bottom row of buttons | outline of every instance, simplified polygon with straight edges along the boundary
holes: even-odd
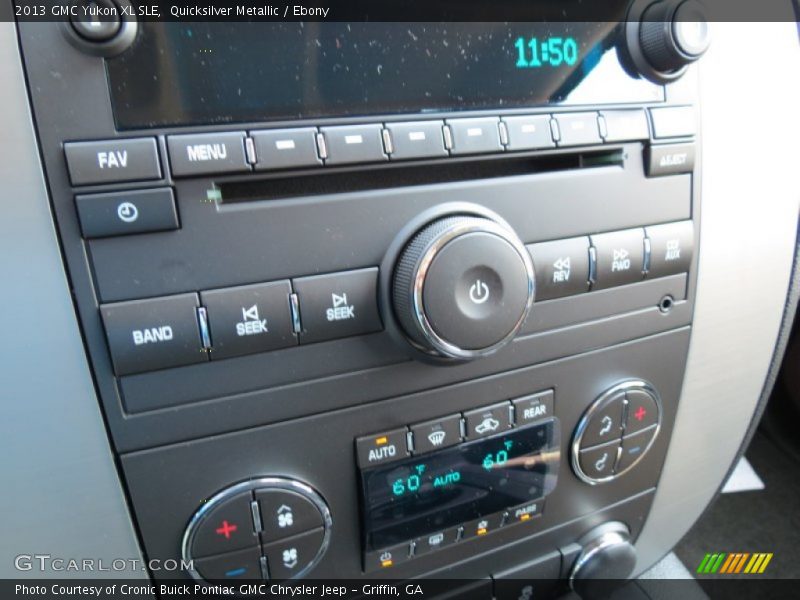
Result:
[[[364,572],[371,572],[396,566],[413,558],[418,557],[462,541],[482,537],[503,527],[526,522],[541,515],[544,507],[544,500],[538,499],[501,512],[477,518],[463,524],[435,532],[412,541],[400,543],[383,549],[365,553],[364,558]]]

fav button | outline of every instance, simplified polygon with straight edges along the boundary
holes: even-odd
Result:
[[[576,294],[587,292],[589,288],[589,240],[585,237],[576,238],[539,243],[527,246],[532,258],[536,280],[536,297],[537,301],[559,298]]]
[[[640,390],[630,390],[626,393],[627,401],[627,415],[625,425],[625,436],[629,435],[650,427],[659,423],[659,410],[655,398],[647,392]]]
[[[609,443],[580,451],[579,454],[579,463],[581,471],[588,477],[595,480],[601,480],[612,477],[614,473],[614,467],[620,446],[620,441],[616,440]]]
[[[377,307],[377,268],[367,269],[307,277],[293,280],[294,289],[298,296],[303,331],[300,337],[300,344],[309,343],[369,333],[381,330],[382,326]]]
[[[257,547],[259,540],[254,530],[251,509],[251,492],[243,492],[212,507],[197,528],[193,540],[191,548],[192,556],[196,558],[209,556],[249,547]]]
[[[469,411],[464,413],[466,424],[466,434],[468,439],[473,439],[492,435],[499,432],[507,430],[511,426],[509,413],[510,405],[506,402]]]
[[[358,464],[362,469],[378,465],[408,456],[407,441],[407,428],[400,428],[390,431],[363,437],[356,439],[356,449]]]
[[[173,176],[191,176],[208,174],[249,171],[250,167],[246,160],[244,142],[245,136],[244,132],[218,133],[168,136],[167,141]]]
[[[620,438],[622,431],[625,392],[619,392],[592,410],[589,414],[589,418],[581,440],[581,449],[608,442]]]
[[[413,437],[415,454],[424,453],[454,445],[461,441],[461,414],[457,414],[435,420],[410,426]]]
[[[324,525],[322,514],[310,500],[299,494],[288,491],[271,489],[256,491],[256,499],[259,504],[262,526],[262,542],[266,543],[292,536]]]
[[[324,528],[320,528],[289,538],[263,545],[262,550],[266,557],[271,580],[285,580],[295,577],[310,565],[314,561],[322,546],[324,535]]]
[[[152,180],[162,178],[155,138],[113,139],[112,140],[64,143],[64,149],[71,181],[74,186],[118,182]]]
[[[171,187],[156,189],[119,192],[85,195],[79,195],[75,197],[82,233],[85,238],[91,238],[178,229],[178,219]]]
[[[101,305],[100,310],[116,374],[123,375],[208,361],[208,357],[202,346],[196,311],[198,299],[196,294],[182,294],[174,296]]]
[[[211,557],[194,560],[195,569],[206,581],[226,583],[232,580],[260,580],[264,578],[260,565],[261,554],[258,547],[254,547]]]
[[[596,290],[637,282],[643,280],[644,254],[644,234],[641,228],[600,234],[591,236],[592,245],[596,248],[596,280],[592,288]]]
[[[212,345],[211,359],[216,359],[267,351],[296,345],[297,341],[292,328],[292,320],[289,302],[291,288],[288,280],[205,292],[201,292],[201,304],[207,308]]]

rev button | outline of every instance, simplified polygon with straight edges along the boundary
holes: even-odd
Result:
[[[123,375],[207,361],[207,354],[202,347],[196,311],[198,300],[196,294],[183,294],[167,297],[102,305],[100,309],[116,374]]]
[[[356,449],[358,464],[361,468],[367,468],[402,458],[408,456],[407,443],[407,428],[400,428],[394,430],[373,435],[361,437],[356,440]]]

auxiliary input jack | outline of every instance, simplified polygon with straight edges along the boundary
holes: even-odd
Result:
[[[658,305],[659,309],[662,313],[669,313],[674,305],[674,298],[669,295],[665,295],[660,301]]]

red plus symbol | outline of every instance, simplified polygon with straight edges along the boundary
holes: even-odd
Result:
[[[635,418],[639,421],[641,422],[647,412],[641,405],[634,414]]]
[[[216,529],[216,533],[220,535],[224,535],[225,539],[230,539],[231,535],[230,534],[234,532],[238,529],[237,525],[233,524],[229,524],[227,520],[222,521],[222,526]]]

